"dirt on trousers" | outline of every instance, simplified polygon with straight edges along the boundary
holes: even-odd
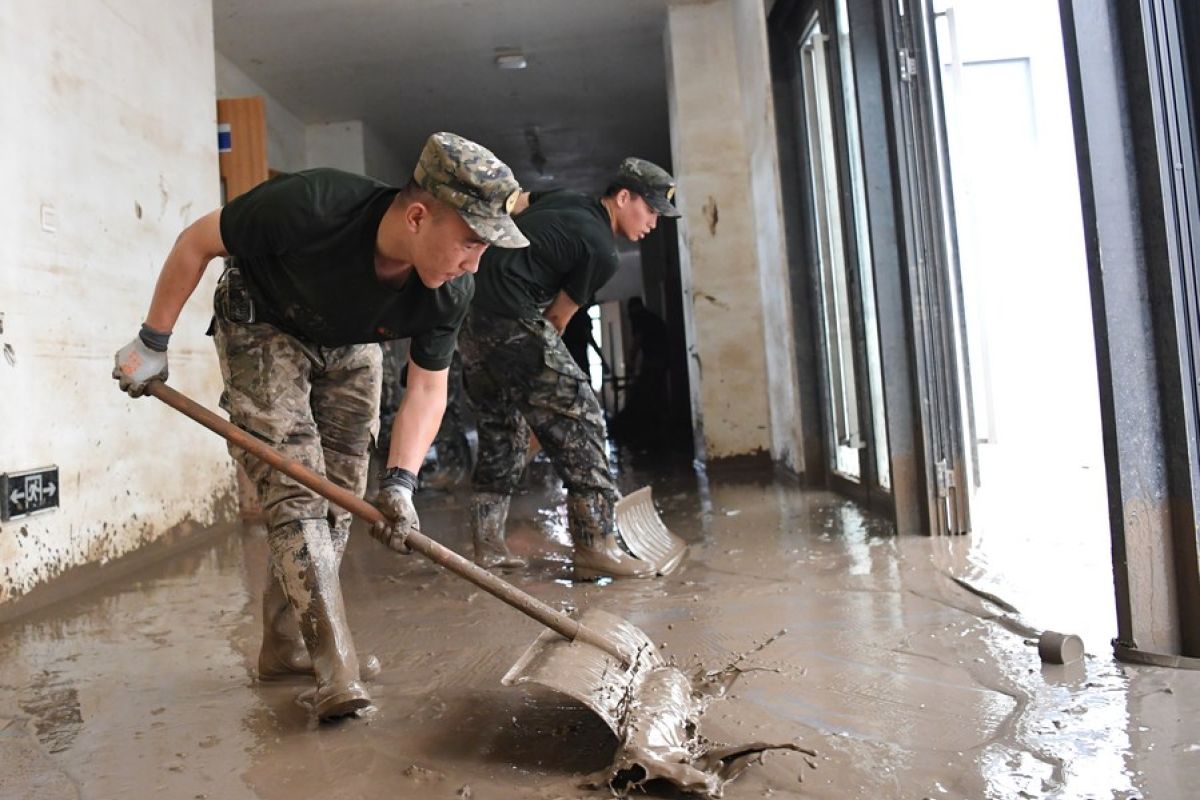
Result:
[[[597,607],[621,615],[648,633],[679,668],[735,680],[701,718],[701,734],[714,743],[793,742],[816,752],[770,752],[726,788],[725,797],[877,798],[1186,797],[1200,774],[1200,681],[1194,673],[1118,665],[1104,642],[1087,641],[1089,656],[1076,665],[1044,666],[1027,640],[997,622],[998,609],[950,579],[963,560],[940,540],[893,536],[888,526],[845,499],[755,474],[653,476],[663,520],[692,545],[684,568],[661,580],[573,584],[562,496],[553,486],[516,498],[510,518],[510,546],[534,560],[528,571],[512,575],[513,582],[558,608]],[[342,583],[357,648],[378,655],[384,670],[370,690],[378,708],[363,718],[316,726],[294,699],[305,683],[258,684],[254,679],[266,558],[262,531],[248,528],[0,628],[0,798],[94,797],[269,798],[600,798],[612,793],[592,777],[612,762],[616,740],[589,710],[544,690],[502,687],[499,680],[541,629],[480,591],[419,558],[394,555],[357,530],[342,568]],[[469,554],[462,496],[421,497],[423,528],[449,546]]]

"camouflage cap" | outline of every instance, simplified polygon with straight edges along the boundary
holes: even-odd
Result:
[[[413,177],[417,184],[440,200],[455,208],[470,228],[493,245],[509,248],[527,247],[529,242],[516,226],[510,215],[521,191],[511,169],[487,149],[474,142],[449,132],[438,132],[428,138],[418,160]]]
[[[641,195],[654,210],[663,216],[675,218],[680,216],[680,212],[673,203],[676,185],[671,175],[660,167],[648,161],[634,157],[628,157],[621,163],[615,183]]]

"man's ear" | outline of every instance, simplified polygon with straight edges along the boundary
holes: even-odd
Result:
[[[630,202],[633,196],[632,191],[626,188],[621,188],[618,192],[616,198],[618,207],[624,207]]]
[[[407,205],[404,214],[404,218],[407,226],[411,233],[416,233],[422,225],[426,225],[432,217],[432,210],[425,204],[419,201],[414,201]]]

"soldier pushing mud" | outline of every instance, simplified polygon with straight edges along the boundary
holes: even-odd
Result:
[[[636,242],[656,227],[659,216],[680,216],[672,201],[676,184],[668,173],[648,161],[630,157],[621,164],[616,178],[601,198],[560,190],[522,195],[517,205],[519,227],[531,244],[525,250],[492,250],[484,254],[476,284],[476,294],[460,338],[466,389],[477,411],[479,445],[470,512],[476,560],[482,567],[523,567],[525,560],[510,552],[503,537],[511,495],[519,482],[532,429],[568,490],[568,515],[577,578],[653,576],[654,567],[632,556],[621,542],[615,514],[618,493],[608,462],[605,421],[588,379],[563,344],[561,334],[570,319],[614,274],[618,266],[617,236]]]
[[[437,133],[427,140],[410,184],[400,189],[336,170],[316,169],[275,177],[196,221],[182,232],[166,260],[140,334],[117,353],[113,375],[131,396],[141,396],[149,381],[167,378],[167,340],[180,312],[212,258],[230,256],[214,297],[213,336],[225,384],[220,403],[234,424],[360,497],[366,489],[370,442],[378,415],[381,375],[380,341],[411,337],[407,393],[396,417],[377,504],[390,521],[375,533],[401,552],[408,533],[420,527],[412,499],[416,475],[445,410],[448,367],[474,290],[473,276],[488,245],[519,249],[529,244],[509,216],[521,193],[510,169],[489,151],[452,133]],[[346,622],[338,573],[352,517],[278,471],[231,447],[257,488],[267,520],[272,576],[263,598],[264,628],[258,666],[262,680],[302,673],[315,676],[314,712],[320,720],[343,716],[371,704],[361,678],[379,667],[373,656],[359,660]]]

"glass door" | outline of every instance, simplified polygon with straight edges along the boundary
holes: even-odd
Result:
[[[972,468],[973,419],[969,364],[965,347],[965,329],[944,121],[940,105],[940,66],[933,31],[933,15],[925,0],[892,0],[885,15],[886,39],[890,44],[895,146],[899,163],[900,204],[903,223],[909,314],[913,329],[913,358],[919,402],[919,419],[930,532],[935,534],[959,534],[971,531],[969,502]]]
[[[847,0],[835,0],[811,11],[794,29],[799,96],[798,119],[802,133],[807,188],[812,214],[810,223],[821,386],[823,396],[828,468],[835,479],[847,481],[863,499],[885,500],[891,489],[891,466],[889,453],[865,175]]]
[[[860,448],[864,445],[858,410],[858,381],[854,355],[854,342],[846,252],[844,243],[837,155],[826,47],[828,40],[818,16],[814,16],[799,41],[799,59],[802,81],[804,114],[817,261],[817,284],[821,313],[820,328],[831,467],[835,473],[854,481],[861,480]]]

